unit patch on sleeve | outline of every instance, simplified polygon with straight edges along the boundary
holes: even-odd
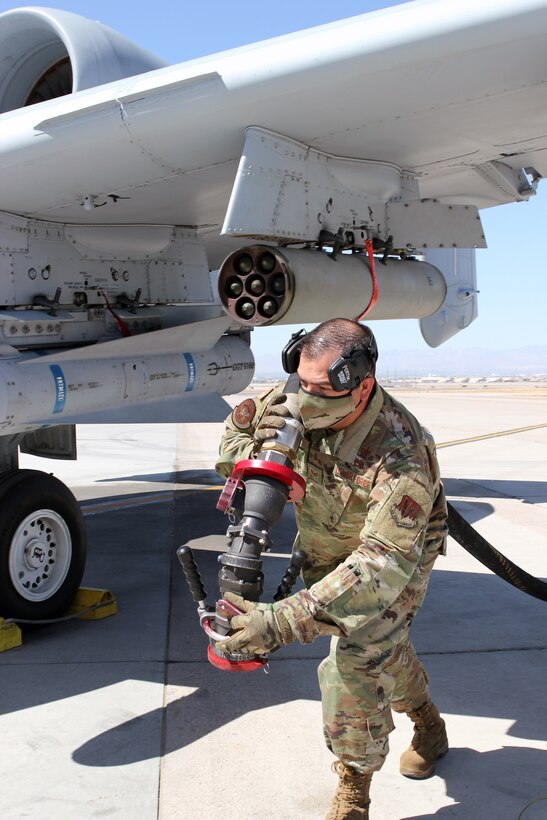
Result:
[[[232,414],[232,418],[233,422],[237,428],[243,430],[249,428],[256,414],[256,405],[253,399],[248,398],[236,406]]]
[[[427,524],[432,508],[432,501],[430,493],[423,484],[409,475],[402,475],[381,502],[370,511],[368,519],[364,529],[364,535],[377,539],[384,544],[392,546],[405,553],[410,549]]]
[[[392,517],[398,526],[411,529],[417,525],[418,517],[422,510],[420,504],[408,495],[403,495],[400,501],[391,505],[390,512]]]

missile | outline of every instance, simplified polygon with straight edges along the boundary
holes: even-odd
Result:
[[[373,300],[374,284],[369,262],[364,254],[358,253],[333,255],[316,249],[280,249],[264,245],[251,245],[232,252],[224,261],[219,272],[218,287],[221,301],[228,315],[242,325],[254,327],[282,323],[317,323],[333,317],[357,318],[366,313],[367,319],[393,319],[422,318],[435,313],[443,304],[448,290],[442,272],[430,264],[418,260],[387,258],[385,265],[378,260],[376,267],[378,298]]]
[[[248,344],[237,335],[224,335],[210,348],[197,351],[190,346],[187,350],[146,353],[143,349],[131,353],[131,347],[121,340],[119,350],[128,349],[123,353],[116,353],[117,342],[95,345],[61,354],[44,355],[20,354],[0,357],[0,432],[5,433],[22,432],[42,425],[72,423],[95,410],[116,409],[160,401],[169,398],[215,392],[221,395],[242,392],[254,375],[254,358]],[[153,350],[153,339],[147,342]]]

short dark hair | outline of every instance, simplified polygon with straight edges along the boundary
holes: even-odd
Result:
[[[301,356],[312,359],[317,358],[329,352],[336,352],[345,353],[355,346],[362,344],[365,349],[369,348],[374,338],[372,332],[368,326],[362,325],[354,320],[343,318],[336,318],[325,321],[304,336],[301,348]],[[375,362],[371,362],[371,375],[375,374]]]

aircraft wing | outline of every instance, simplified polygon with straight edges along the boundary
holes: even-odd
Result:
[[[547,173],[547,93],[546,88],[547,4],[542,0],[498,0],[486,3],[420,0],[204,58],[88,88],[85,76],[79,80],[85,90],[23,108],[31,83],[15,59],[0,78],[0,166],[0,210],[68,224],[171,224],[197,226],[208,250],[210,266],[216,268],[234,247],[232,237],[220,235],[249,126],[258,126],[329,155],[393,164],[417,179],[419,197],[482,208],[529,197],[537,179]],[[16,10],[0,16],[0,49],[13,49],[14,33],[36,28],[37,11]],[[78,39],[67,28],[46,33],[75,61],[70,38]]]
[[[263,324],[320,321],[334,314],[369,319],[419,318],[424,338],[435,347],[477,317],[474,249],[486,245],[477,209],[530,198],[547,169],[547,0],[498,0],[486,3],[421,0],[170,67],[101,24],[66,12],[39,8],[17,9],[0,15],[0,253],[4,271],[0,282],[0,378],[0,436],[25,433],[40,425],[189,394],[238,392],[254,371],[248,331]],[[186,358],[172,362],[174,342]]]

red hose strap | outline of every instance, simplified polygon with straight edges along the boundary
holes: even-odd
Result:
[[[103,298],[105,302],[106,307],[112,315],[123,337],[129,337],[132,335],[127,325],[122,318],[117,315],[111,305],[105,292],[102,290],[98,292]]]
[[[372,282],[372,292],[369,303],[365,309],[360,315],[356,317],[355,321],[360,321],[370,312],[375,305],[378,299],[378,284],[375,269],[375,263],[373,251],[373,244],[371,239],[367,239],[365,242],[365,246],[368,255],[370,266],[370,271]]]

